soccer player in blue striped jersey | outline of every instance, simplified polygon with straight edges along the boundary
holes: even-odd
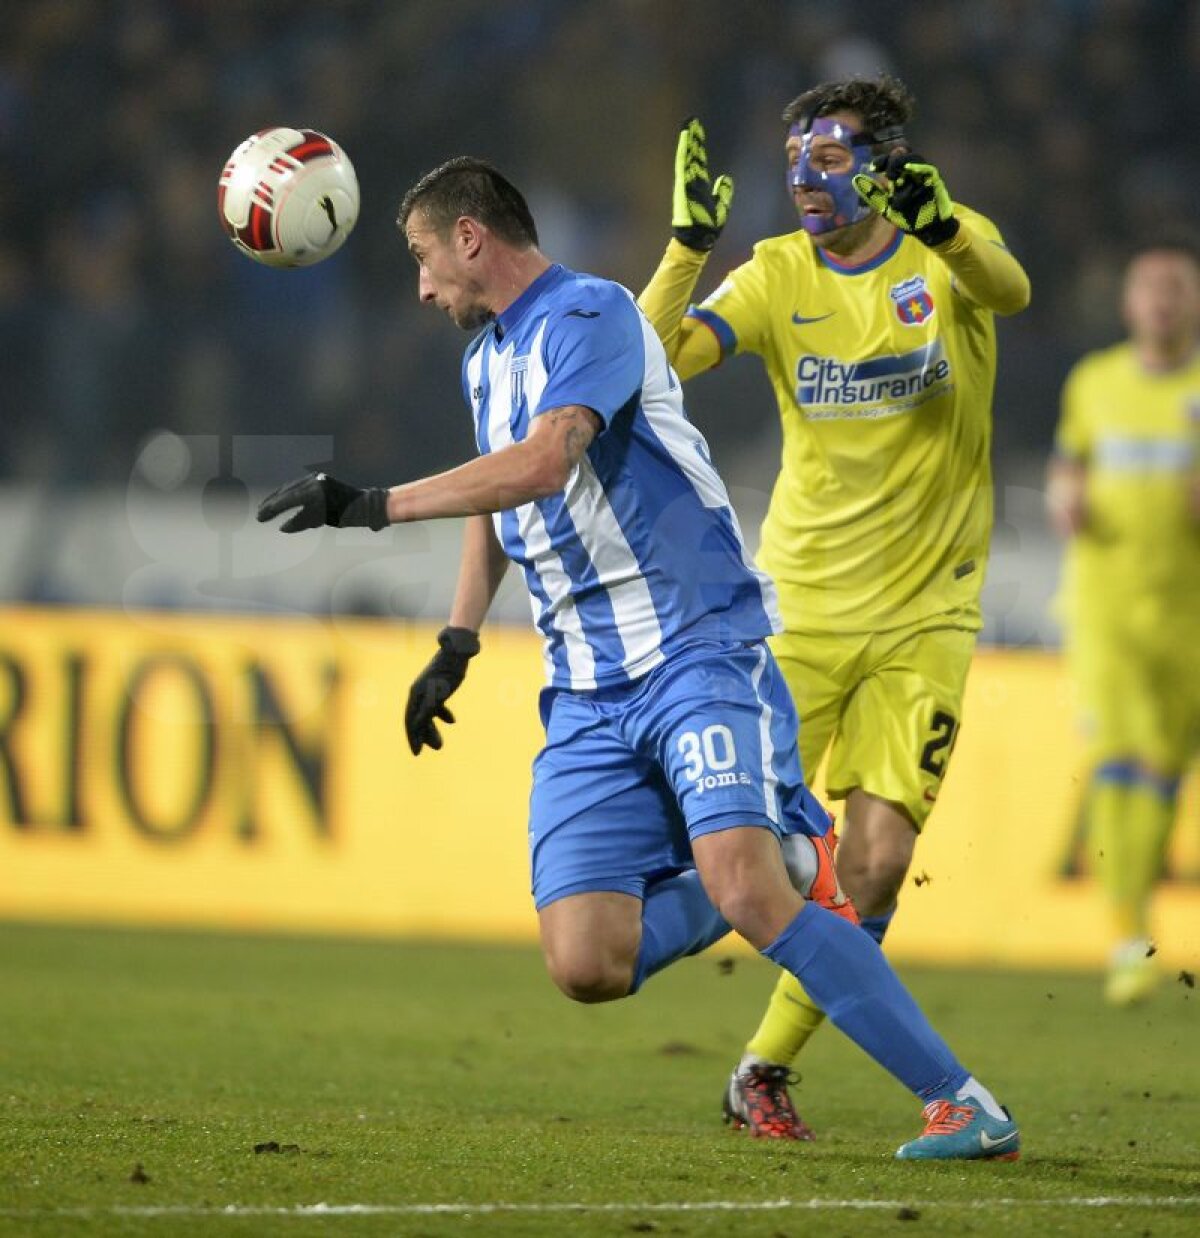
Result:
[[[478,633],[509,561],[521,567],[544,643],[547,681],[540,703],[547,740],[535,763],[530,809],[532,887],[548,971],[565,995],[587,1003],[625,997],[668,963],[703,949],[733,929],[802,981],[839,1027],[925,1103],[926,1132],[897,1151],[902,1158],[1016,1158],[1020,1136],[1009,1115],[958,1061],[908,994],[838,889],[830,857],[829,818],[803,783],[796,741],[799,720],[765,638],[780,626],[773,586],[750,563],[725,488],[683,406],[680,386],[654,330],[626,288],[555,265],[539,250],[534,222],[520,193],[489,164],[459,157],[427,174],[405,195],[398,221],[419,268],[419,295],[475,335],[463,361],[463,391],[474,417],[479,458],[444,473],[389,488],[361,489],[319,472],[283,486],[259,506],[260,521],[291,512],[282,531],[467,517],[457,591],[437,653],[413,685],[405,717],[413,753],[442,744],[436,721],[454,721],[445,705],[480,648]]]

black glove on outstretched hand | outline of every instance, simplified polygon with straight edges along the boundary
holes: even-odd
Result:
[[[388,526],[387,503],[388,489],[379,487],[362,489],[343,482],[322,471],[285,484],[262,501],[257,512],[258,522],[264,522],[293,509],[298,509],[281,527],[281,532],[292,533],[325,525],[336,527],[367,527],[378,532]]]
[[[862,172],[853,177],[854,188],[865,202],[895,226],[931,247],[944,243],[956,235],[960,225],[953,213],[953,203],[937,168],[926,162],[916,153],[902,149],[876,157],[871,164],[872,171],[887,178],[886,185]]]
[[[439,649],[411,686],[405,713],[405,728],[411,752],[417,756],[425,745],[437,751],[441,749],[443,741],[436,725],[436,720],[451,724],[456,720],[444,703],[461,685],[466,675],[469,659],[480,652],[479,634],[466,628],[447,626],[438,634]]]

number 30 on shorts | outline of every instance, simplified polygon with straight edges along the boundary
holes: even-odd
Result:
[[[959,722],[954,716],[943,710],[937,710],[933,715],[930,727],[930,737],[923,748],[919,764],[922,770],[939,779],[944,775],[947,761],[957,737]]]
[[[736,765],[737,757],[733,733],[730,728],[722,724],[715,724],[707,727],[698,734],[693,731],[683,732],[677,742],[677,749],[686,762],[684,773],[688,779],[697,780],[706,772],[722,772]]]

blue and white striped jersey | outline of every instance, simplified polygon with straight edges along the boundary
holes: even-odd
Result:
[[[628,683],[647,673],[677,649],[698,641],[754,641],[780,629],[774,586],[751,563],[726,490],[709,458],[706,441],[685,415],[679,381],[668,365],[663,347],[628,290],[615,283],[554,265],[469,345],[463,364],[464,391],[475,417],[479,452],[494,452],[527,437],[533,417],[567,405],[583,405],[598,414],[604,425],[560,493],[495,515],[495,529],[506,554],[524,570],[536,625],[543,634],[548,682],[554,687],[584,690]]]

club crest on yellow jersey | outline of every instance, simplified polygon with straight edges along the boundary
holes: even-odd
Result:
[[[894,302],[897,315],[901,322],[910,326],[920,326],[927,322],[935,311],[933,298],[922,275],[915,275],[889,288],[889,295]]]

